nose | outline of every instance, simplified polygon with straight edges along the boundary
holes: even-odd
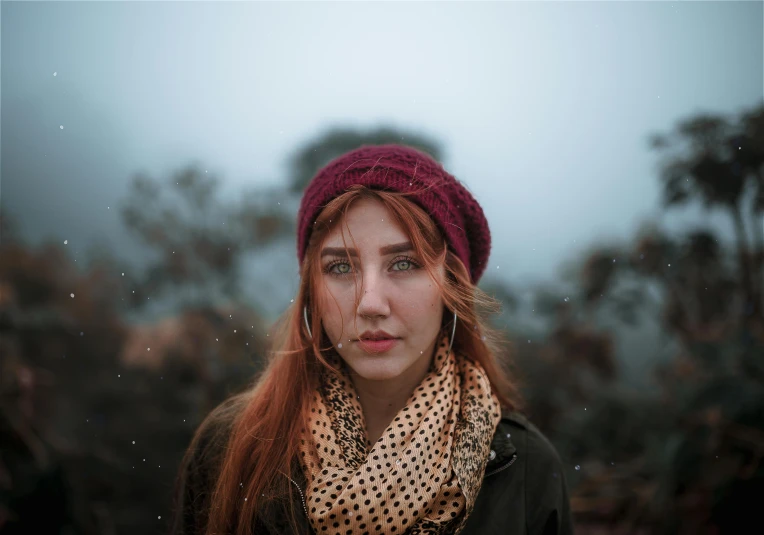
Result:
[[[365,276],[362,293],[357,312],[362,317],[388,316],[390,312],[389,303],[385,293],[384,286],[375,276]]]

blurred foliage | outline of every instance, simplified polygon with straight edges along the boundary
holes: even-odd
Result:
[[[210,409],[231,393],[246,387],[260,368],[267,343],[267,324],[254,305],[241,302],[241,255],[294,239],[294,202],[314,172],[337,155],[365,143],[404,142],[443,159],[438,142],[383,127],[369,133],[334,128],[297,149],[290,160],[288,185],[281,189],[244,191],[234,203],[217,200],[218,180],[192,165],[161,182],[139,173],[121,211],[126,225],[156,256],[143,273],[133,273],[109,250],[91,252],[87,271],[78,270],[60,245],[32,248],[17,240],[12,222],[1,218],[0,269],[0,444],[0,533],[164,533],[177,466],[195,428]],[[598,244],[583,253],[569,279],[531,289],[513,288],[494,278],[481,281],[481,288],[504,304],[505,313],[495,324],[506,325],[514,342],[512,356],[523,383],[531,418],[555,444],[567,468],[577,533],[734,533],[739,523],[753,521],[764,490],[764,357],[762,214],[764,207],[764,107],[730,118],[708,114],[680,121],[675,132],[651,136],[651,145],[662,157],[660,174],[666,208],[694,201],[729,214],[736,236],[731,252],[721,243],[717,229],[701,227],[674,236],[651,224],[624,243]],[[659,324],[671,356],[654,366],[650,387],[638,389],[626,385],[618,335],[649,320]],[[142,325],[129,322],[125,313],[147,307],[149,300],[173,302],[173,314]]]
[[[332,160],[349,151],[364,145],[371,145],[395,143],[401,143],[422,150],[440,161],[443,157],[441,145],[427,136],[421,134],[405,133],[397,129],[387,126],[378,128],[365,132],[354,129],[335,127],[321,134],[311,141],[297,148],[288,159],[289,173],[289,191],[298,195],[303,191],[315,173]]]
[[[764,206],[760,203],[764,186],[764,106],[731,118],[708,114],[680,121],[674,133],[653,136],[651,146],[662,154],[661,171],[665,207],[696,201],[707,210],[720,209],[728,213],[736,236],[732,252],[725,250],[715,229],[702,226],[672,237],[655,225],[645,227],[628,243],[598,247],[584,255],[577,270],[577,288],[547,287],[536,293],[535,311],[549,319],[549,330],[542,344],[519,345],[519,367],[526,373],[532,418],[546,431],[570,466],[568,475],[573,486],[572,506],[581,532],[668,533],[736,533],[755,520],[764,490],[764,296],[763,240]],[[653,389],[627,388],[615,367],[615,337],[604,325],[638,326],[643,317],[658,318],[664,336],[678,343],[676,355],[653,369]]]
[[[175,299],[177,307],[202,306],[220,299],[227,300],[236,298],[240,293],[240,260],[244,254],[260,249],[288,235],[293,231],[295,223],[278,201],[287,197],[279,192],[257,190],[244,193],[234,202],[224,202],[217,199],[219,180],[196,166],[188,166],[161,183],[143,174],[134,176],[129,194],[122,207],[122,217],[128,229],[154,252],[156,258],[141,275],[127,275],[133,290],[128,296],[131,307],[143,307],[150,296],[159,299],[167,295]]]
[[[0,324],[2,357],[0,377],[0,441],[3,445],[0,460],[0,533],[79,533],[164,532],[160,517],[166,518],[171,488],[178,460],[203,415],[230,393],[245,386],[260,364],[250,357],[263,351],[265,335],[246,310],[221,310],[210,307],[183,310],[181,322],[189,327],[183,339],[191,349],[184,352],[175,344],[152,344],[156,354],[153,363],[130,364],[139,329],[126,324],[117,314],[123,281],[115,271],[103,272],[97,269],[82,274],[59,246],[48,246],[36,251],[17,244],[0,245]],[[151,346],[141,346],[144,356]]]

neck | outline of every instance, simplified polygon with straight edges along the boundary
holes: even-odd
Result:
[[[406,404],[414,391],[420,384],[429,371],[432,360],[432,353],[429,358],[417,360],[403,375],[392,379],[381,381],[367,380],[353,373],[351,376],[363,410],[368,440],[373,446],[398,413]]]

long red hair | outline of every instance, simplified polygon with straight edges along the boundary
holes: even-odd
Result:
[[[322,328],[315,295],[322,278],[319,250],[328,233],[343,221],[349,207],[358,199],[371,198],[382,202],[409,237],[422,264],[438,285],[447,311],[444,315],[444,326],[453,321],[453,310],[459,315],[452,349],[479,362],[485,370],[492,386],[503,407],[511,410],[520,408],[521,400],[517,384],[510,378],[507,342],[502,333],[489,327],[481,311],[499,312],[501,304],[473,285],[466,267],[448,248],[442,234],[427,213],[403,193],[373,190],[357,184],[327,204],[315,222],[301,269],[301,281],[296,299],[276,323],[266,365],[249,390],[238,395],[238,403],[228,402],[227,407],[238,406],[238,414],[232,426],[211,498],[206,531],[206,535],[221,534],[251,535],[266,503],[276,503],[294,526],[298,504],[285,498],[291,494],[289,477],[297,459],[301,430],[306,427],[310,397],[316,388],[320,368],[329,365],[321,353],[332,347]],[[223,412],[210,414],[200,428],[213,426]],[[312,339],[304,326],[303,306],[308,307]],[[439,265],[444,265],[446,276],[442,284],[435,275]]]

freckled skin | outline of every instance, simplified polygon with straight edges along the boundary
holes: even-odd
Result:
[[[347,213],[346,224],[339,224],[327,238],[321,247],[343,247],[343,233],[348,248],[356,248],[359,254],[354,271],[349,262],[332,266],[331,273],[348,273],[340,278],[327,273],[322,275],[325,288],[319,287],[319,304],[323,327],[338,353],[351,370],[357,388],[369,387],[376,391],[385,386],[397,391],[413,390],[428,371],[440,328],[444,306],[438,288],[418,259],[414,251],[381,255],[379,249],[384,246],[409,241],[407,236],[384,206],[376,200],[363,199],[356,202]],[[390,351],[380,354],[374,354],[364,351],[358,342],[349,342],[367,330],[383,330],[401,339]],[[363,276],[359,307],[355,311],[356,284],[361,285],[361,272]],[[324,257],[322,261],[322,270],[337,260],[348,261],[337,257]],[[438,272],[443,281],[445,270],[441,265]],[[402,257],[411,257],[415,262],[403,261]]]

